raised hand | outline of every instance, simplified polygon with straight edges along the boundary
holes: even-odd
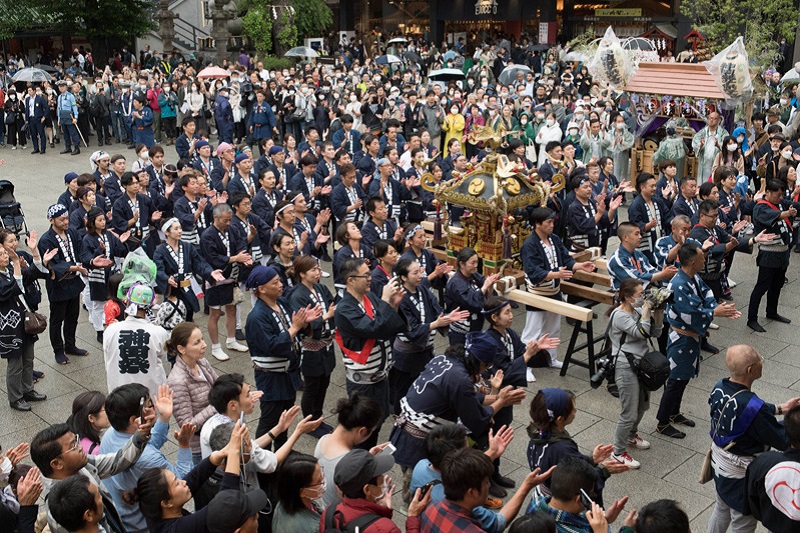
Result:
[[[163,384],[158,387],[157,395],[153,402],[153,405],[162,421],[168,424],[173,413],[174,404],[173,403],[174,393],[167,384]]]

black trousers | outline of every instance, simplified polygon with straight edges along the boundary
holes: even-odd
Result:
[[[110,131],[111,121],[110,116],[99,116],[95,118],[95,128],[98,138],[98,142],[103,142],[110,143],[111,135]]]
[[[785,282],[787,267],[766,267],[760,266],[758,270],[758,275],[756,284],[751,292],[748,310],[748,321],[756,320],[758,317],[758,313],[761,301],[766,292],[767,298],[766,315],[771,316],[777,314],[778,303],[781,290]]]
[[[389,389],[391,412],[396,415],[400,415],[400,400],[405,397],[408,390],[413,383],[417,376],[404,371],[392,368],[389,374]]]
[[[301,399],[301,407],[303,416],[313,415],[313,419],[315,420],[323,416],[323,406],[326,395],[327,389],[330,383],[330,375],[314,376],[303,375],[304,382],[303,393]]]
[[[372,384],[359,384],[346,379],[346,390],[349,396],[355,393],[369,397],[375,400],[382,409],[381,417],[376,427],[368,439],[356,448],[368,450],[377,445],[380,430],[389,413],[390,405],[388,380],[384,379],[383,381]]]
[[[715,298],[718,302],[722,298],[723,294],[723,290],[721,282],[721,276],[715,279],[709,278],[703,278],[701,275],[701,279],[708,285],[711,290]]]
[[[76,347],[76,332],[80,310],[80,295],[69,300],[50,302],[50,324],[49,331],[50,339],[53,350],[56,355],[65,353],[65,348],[72,348]],[[63,339],[62,336],[62,325],[63,327]]]
[[[664,392],[662,396],[657,415],[657,419],[660,425],[668,424],[670,421],[670,417],[674,416],[680,413],[681,402],[686,388],[690,380],[679,380],[670,378],[666,383]]]
[[[256,432],[256,438],[265,434],[277,425],[280,420],[281,414],[295,405],[295,401],[292,399],[288,400],[268,401],[260,400],[260,409],[261,412],[258,425]],[[267,449],[271,449],[273,451],[277,451],[288,439],[286,431],[279,435],[275,435],[276,438]]]

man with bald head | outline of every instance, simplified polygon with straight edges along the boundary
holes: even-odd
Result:
[[[713,478],[716,490],[716,502],[708,527],[708,533],[724,533],[730,527],[732,532],[754,532],[758,521],[752,516],[745,514],[745,476],[748,466],[758,454],[764,452],[770,447],[784,452],[790,445],[783,424],[776,419],[799,404],[800,398],[792,398],[781,405],[774,405],[760,399],[751,389],[754,382],[762,376],[764,360],[755,347],[744,344],[731,346],[726,352],[726,363],[730,376],[722,379],[715,384],[709,398],[711,421]]]

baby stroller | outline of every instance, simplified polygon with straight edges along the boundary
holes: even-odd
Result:
[[[16,201],[14,194],[14,184],[8,180],[0,180],[0,226],[5,229],[9,229],[19,236],[23,234],[29,235],[29,232],[23,211],[20,203]]]

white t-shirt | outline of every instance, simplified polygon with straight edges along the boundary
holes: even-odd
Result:
[[[103,348],[107,379],[108,392],[118,387],[130,383],[138,383],[147,387],[152,398],[156,397],[160,385],[168,383],[163,361],[166,355],[165,345],[170,335],[163,327],[151,324],[147,319],[129,316],[123,321],[114,323],[108,326],[104,334]]]

